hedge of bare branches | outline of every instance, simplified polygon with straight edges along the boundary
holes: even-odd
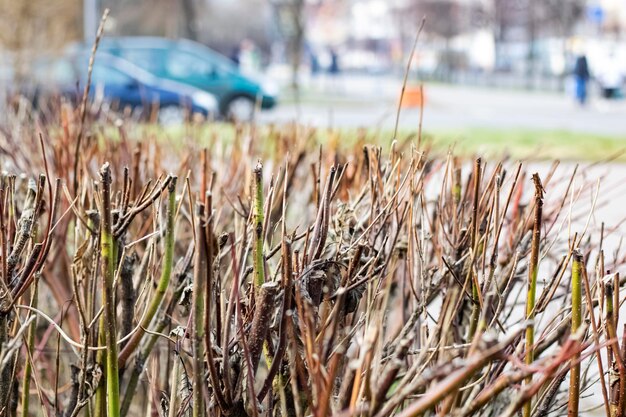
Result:
[[[195,125],[186,125],[183,143],[173,143],[162,130],[141,129],[130,121],[88,120],[84,126],[72,108],[45,119],[11,119],[0,134],[2,176],[0,180],[0,250],[2,281],[0,300],[0,415],[125,416],[389,416],[509,416],[584,415],[593,406],[608,416],[626,416],[626,359],[619,312],[623,254],[614,243],[620,232],[618,222],[603,224],[590,213],[605,201],[583,166],[572,170],[546,163],[533,176],[522,163],[429,155],[428,146],[418,149],[413,139],[394,141],[390,149],[368,144],[366,133],[354,147],[341,147],[341,132],[334,132],[332,142],[316,147],[316,130],[300,126],[238,127],[233,140],[225,141],[217,133],[200,143]],[[80,129],[85,129],[80,149],[74,147]]]

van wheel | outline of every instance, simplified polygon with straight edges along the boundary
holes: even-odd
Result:
[[[238,96],[233,98],[227,103],[226,110],[225,114],[228,120],[236,122],[248,122],[252,120],[254,116],[255,108],[255,103],[250,97],[244,96]]]

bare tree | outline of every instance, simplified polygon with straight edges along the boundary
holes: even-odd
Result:
[[[224,53],[230,54],[236,46],[240,44],[243,39],[249,39],[264,52],[268,52],[271,45],[273,24],[271,17],[271,7],[266,0],[231,0],[227,2],[211,2],[198,9],[198,36],[201,41]]]
[[[579,22],[585,10],[586,0],[543,0],[537,4],[541,5],[537,19],[539,26],[553,33],[564,37],[571,36],[574,32],[576,27],[576,23]]]
[[[192,40],[198,40],[198,33],[196,27],[196,7],[193,0],[181,0],[181,6],[182,14],[184,21],[184,27],[185,37]]]
[[[544,0],[542,4],[546,15],[547,24],[542,24],[542,26],[554,27],[558,35],[565,40],[573,35],[575,32],[576,25],[580,20],[584,13],[586,2],[585,0]],[[563,42],[561,52],[566,63],[567,61],[567,47],[566,42]],[[564,72],[560,74],[562,84],[560,88],[564,88],[565,76],[567,72],[567,67]]]
[[[244,39],[251,39],[263,51],[269,50],[270,42],[270,7],[265,0],[230,0],[226,2],[212,2],[193,0],[106,0],[106,7],[110,7],[112,16],[115,20],[115,34],[120,35],[151,35],[173,37],[183,37],[201,42],[227,55]]]
[[[81,16],[81,0],[62,0],[51,2],[44,0],[30,0],[26,1],[0,0],[0,47],[14,53],[14,67],[16,79],[20,79],[28,73],[31,60],[45,52],[49,54],[57,51],[69,41],[80,39],[82,28],[80,22]]]
[[[463,65],[462,59],[451,48],[452,39],[471,30],[485,25],[485,12],[481,3],[467,2],[461,2],[457,0],[413,0],[399,12],[401,20],[409,19],[409,28],[411,22],[420,21],[424,16],[426,20],[425,32],[430,35],[443,40],[444,46],[440,61],[441,73],[444,78],[450,79],[453,71]]]
[[[272,4],[280,32],[286,42],[288,55],[292,70],[292,87],[298,90],[298,75],[301,63],[305,33],[305,0],[271,0]]]
[[[524,16],[526,12],[522,2],[515,0],[494,0],[492,8],[492,19],[495,44],[496,60],[496,66],[502,65],[503,58],[502,47],[509,39],[509,35],[515,28],[523,27],[524,23]]]
[[[510,40],[508,35],[516,29],[525,32],[525,40],[528,45],[526,60],[527,74],[528,80],[527,85],[532,88],[532,81],[536,74],[537,60],[537,40],[543,37],[554,36],[566,38],[573,34],[577,23],[583,14],[586,0],[493,0],[493,23],[497,54],[501,53],[501,45]]]

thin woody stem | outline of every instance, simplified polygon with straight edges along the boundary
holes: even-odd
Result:
[[[114,298],[115,254],[112,232],[111,201],[110,189],[111,185],[111,175],[109,163],[105,163],[100,172],[102,191],[102,210],[101,233],[100,237],[103,278],[102,282],[104,298],[104,317],[105,339],[107,349],[106,353],[107,417],[119,417],[120,413],[119,388],[118,362],[117,345],[116,312]]]
[[[525,361],[529,366],[534,360],[534,331],[535,329],[533,321],[535,316],[535,303],[539,257],[539,252],[541,237],[542,214],[543,204],[543,188],[538,174],[533,174],[532,178],[535,186],[535,205],[533,230],[531,246],[531,254],[528,271],[528,285],[526,309],[526,319],[530,321],[526,329],[526,338],[525,336],[526,352]],[[531,413],[531,401],[527,401],[523,406],[523,417],[530,417]],[[532,374],[526,380],[527,385],[532,384]]]
[[[572,300],[571,334],[575,334],[581,326],[582,322],[582,254],[576,250],[573,255],[572,272],[572,286],[571,284]],[[570,369],[570,382],[568,406],[568,417],[578,416],[580,391],[580,365],[579,361],[580,353],[573,356],[571,361],[572,365]]]

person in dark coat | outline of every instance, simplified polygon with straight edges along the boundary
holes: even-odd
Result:
[[[240,59],[241,49],[239,45],[238,45],[233,48],[229,57],[234,64],[238,67],[239,67],[240,63]]]
[[[586,56],[585,55],[581,55],[577,57],[574,69],[574,72],[573,72],[576,84],[576,96],[577,100],[581,105],[585,105],[587,100],[587,86],[590,76],[590,74]]]
[[[335,75],[339,74],[340,70],[339,61],[339,57],[337,51],[333,48],[331,48],[329,52],[330,52],[330,58],[331,60],[330,65],[328,71],[331,75]]]

